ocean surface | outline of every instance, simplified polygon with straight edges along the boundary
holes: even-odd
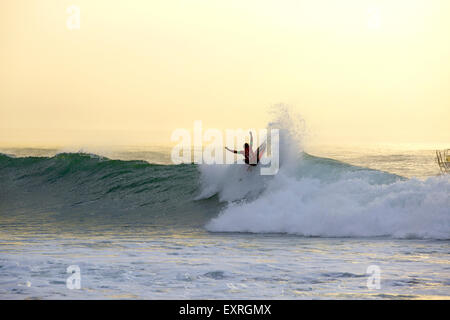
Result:
[[[170,164],[170,148],[156,147],[125,147],[113,149],[0,148],[0,299],[108,299],[112,298],[165,299],[399,299],[450,298],[450,178],[439,174],[433,150],[396,147],[362,147],[320,146],[312,148],[285,148],[281,146],[280,171],[274,176],[260,176],[257,170],[247,171],[245,165]],[[66,280],[74,275],[66,271],[72,265],[79,271],[79,289],[71,287]]]

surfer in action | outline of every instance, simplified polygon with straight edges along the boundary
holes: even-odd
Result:
[[[250,133],[250,144],[246,143],[244,145],[244,150],[240,151],[230,149],[226,146],[225,149],[236,154],[242,154],[244,157],[244,162],[249,165],[252,166],[257,166],[260,160],[262,153],[260,155],[260,147],[255,151],[257,152],[253,152],[253,138],[251,130]]]

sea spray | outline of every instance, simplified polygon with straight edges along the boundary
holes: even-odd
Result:
[[[384,236],[404,238],[425,238],[450,239],[450,180],[448,176],[430,178],[425,181],[409,180],[393,174],[349,165],[335,160],[313,157],[303,151],[304,122],[285,105],[275,107],[274,119],[268,126],[280,128],[280,172],[272,178],[264,180],[260,177],[247,175],[230,166],[223,169],[200,167],[203,195],[217,193],[222,201],[228,201],[228,205],[219,215],[206,224],[208,231],[227,232],[280,233],[296,234],[306,236],[347,237],[361,237]]]

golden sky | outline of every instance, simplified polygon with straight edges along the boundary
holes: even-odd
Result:
[[[205,128],[264,128],[268,119],[267,109],[272,105],[283,102],[291,105],[305,118],[307,128],[316,143],[450,143],[450,1],[446,0],[272,0],[13,0],[0,1],[0,145],[33,145],[114,144],[145,145],[170,143],[171,132],[177,128],[192,128],[194,120],[202,120]],[[71,30],[66,25],[70,15],[66,10],[71,4],[80,8],[80,28]]]

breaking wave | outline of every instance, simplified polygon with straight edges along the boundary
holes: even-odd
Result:
[[[431,177],[426,180],[408,179],[389,173],[355,166],[331,159],[315,157],[304,152],[302,140],[305,136],[301,118],[281,107],[268,127],[280,128],[280,171],[274,176],[260,176],[258,166],[247,172],[247,165],[157,165],[142,161],[130,161],[114,160],[92,154],[78,153],[63,153],[48,157],[17,157],[0,153],[0,216],[2,223],[14,222],[20,217],[26,223],[70,220],[72,224],[87,221],[91,224],[112,223],[165,226],[199,226],[213,232],[283,233],[319,237],[366,237],[383,236],[401,238],[417,238],[450,239],[450,176]]]

